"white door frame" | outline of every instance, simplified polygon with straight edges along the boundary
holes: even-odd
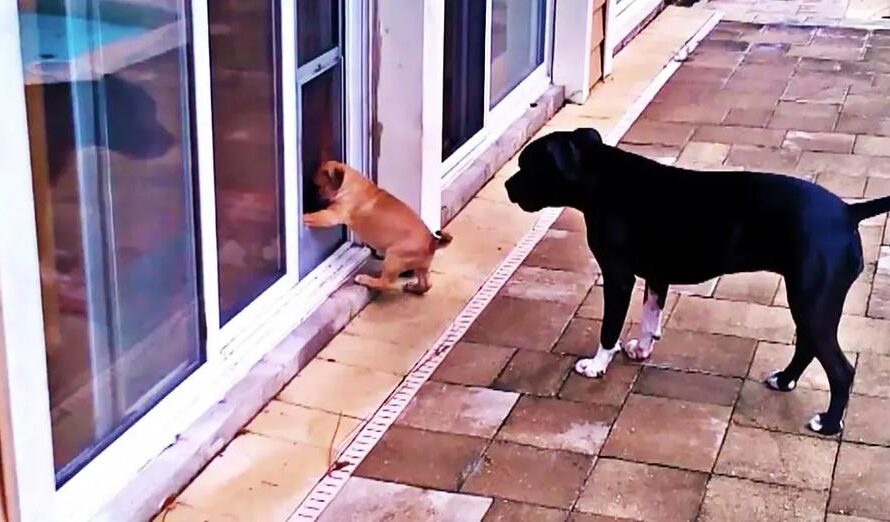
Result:
[[[0,109],[5,116],[0,122],[0,171],[11,174],[0,177],[0,323],[0,435],[5,496],[11,520],[87,520],[138,474],[139,470],[162,451],[216,402],[266,353],[280,342],[327,297],[368,253],[348,243],[301,281],[281,283],[280,295],[259,299],[241,328],[219,328],[215,230],[215,211],[207,1],[186,0],[192,9],[194,104],[198,197],[200,201],[202,264],[207,331],[206,362],[58,490],[55,486],[51,426],[35,216],[17,2],[3,2],[0,6],[0,99]],[[352,165],[365,166],[368,155],[367,61],[369,1],[345,1],[346,94],[347,159]],[[293,51],[294,2],[281,2],[283,52]],[[285,179],[292,178],[292,185],[284,189],[296,196],[296,138],[285,142]],[[288,69],[283,62],[283,94],[296,88],[296,82],[288,82]],[[288,264],[297,257],[288,255]]]

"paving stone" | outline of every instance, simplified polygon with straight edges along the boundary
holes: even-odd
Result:
[[[571,208],[566,208],[561,213],[559,217],[554,223],[551,228],[556,231],[565,231],[586,233],[586,226],[583,214],[579,211]]]
[[[833,82],[815,82],[811,80],[799,79],[792,79],[785,91],[780,99],[784,101],[806,103],[843,104],[848,92],[849,87],[845,85],[838,85]]]
[[[890,355],[890,321],[850,315],[842,315],[838,336],[840,345],[846,350],[862,353],[869,353],[883,355]]]
[[[890,136],[890,118],[886,117],[870,116],[867,115],[863,116],[842,112],[835,129],[840,132],[855,134],[864,134],[882,136]]]
[[[577,317],[585,319],[602,320],[604,311],[604,299],[602,286],[595,286],[591,290],[581,305],[577,312]],[[639,323],[642,319],[643,304],[645,293],[645,288],[639,281],[633,292],[626,320],[626,323]],[[676,293],[670,293],[665,303],[665,307],[663,311],[663,317],[668,317],[676,304],[679,297]],[[598,341],[599,335],[599,330],[597,327],[595,334],[591,339]],[[567,335],[572,329],[571,323],[566,333]],[[592,347],[595,351],[596,346]]]
[[[859,176],[850,176],[842,174],[831,173],[825,172],[817,176],[816,183],[842,198],[861,198],[864,192],[867,178]]]
[[[594,379],[582,376],[572,371],[559,393],[559,398],[567,400],[591,404],[621,406],[630,392],[632,386],[642,368],[638,365],[620,358],[613,361],[609,367],[606,377]]]
[[[839,106],[834,104],[789,102],[781,101],[777,107],[767,127],[773,129],[787,129],[803,131],[821,131],[826,132],[834,129],[839,115]]]
[[[795,349],[793,345],[759,342],[749,374],[749,379],[758,382],[764,382],[766,378],[778,370],[784,369],[790,361]],[[829,391],[829,383],[824,370],[818,362],[814,361],[807,368],[797,383],[798,387],[818,390]],[[849,357],[851,364],[855,364],[855,353],[853,357]]]
[[[294,443],[250,433],[238,436],[223,450],[179,496],[179,502],[214,514],[214,520],[232,517],[237,520],[284,520],[289,516],[329,466],[329,449]]]
[[[338,447],[359,427],[359,420],[323,411],[290,404],[277,400],[272,400],[263,409],[245,428],[249,432],[300,444],[305,444],[327,449],[331,446]]]
[[[862,47],[856,48],[851,48],[841,47],[829,44],[819,45],[815,44],[804,46],[792,46],[787,53],[792,56],[809,57],[814,57],[846,61],[855,61],[860,59],[864,53]]]
[[[710,471],[722,441],[732,409],[726,407],[632,394],[628,399],[602,451],[602,455],[653,464],[660,464],[698,471]]]
[[[795,130],[791,130],[786,134],[783,147],[818,152],[830,152],[848,154],[852,152],[853,147],[856,136],[851,134],[818,132],[810,132]]]
[[[361,520],[369,522],[435,520],[439,522],[469,522],[482,520],[492,503],[491,499],[476,496],[421,489],[409,486],[357,477],[352,477],[319,518],[320,522],[337,522],[355,520],[356,514],[360,513]]]
[[[859,356],[853,390],[854,393],[871,396],[890,398],[890,357],[886,356],[870,354],[861,354]]]
[[[735,145],[746,145],[762,147],[778,147],[782,144],[785,134],[783,130],[736,126],[711,126],[705,125],[697,129],[692,139],[697,142],[708,142]]]
[[[733,422],[738,425],[810,436],[815,435],[804,426],[814,414],[825,411],[829,403],[829,393],[825,391],[800,388],[791,393],[776,392],[766,387],[762,382],[746,381],[743,386],[733,416]]]
[[[809,27],[803,27],[780,25],[767,25],[762,31],[752,36],[750,41],[758,43],[773,43],[804,44],[809,43],[815,35],[816,29]]]
[[[647,108],[642,117],[647,121],[701,124],[720,124],[731,107],[712,102],[699,105],[682,105],[656,102],[651,104]],[[714,82],[714,89],[720,88],[720,82]],[[679,142],[676,146],[683,146]]]
[[[551,349],[570,319],[575,307],[559,303],[510,298],[499,296],[492,301],[465,335],[464,340],[479,343],[547,352]]]
[[[798,165],[798,170],[815,174],[831,173],[834,174],[842,174],[850,176],[866,176],[870,165],[869,158],[867,157],[833,153],[817,152],[804,151]]]
[[[668,329],[661,340],[657,345],[647,364],[679,370],[696,371],[734,377],[744,377],[747,373],[757,342],[752,339],[688,331]]]
[[[546,450],[509,443],[496,441],[490,447],[483,458],[482,463],[465,482],[462,491],[478,495],[492,496],[550,507],[566,509],[571,506],[582,487],[592,465],[593,457],[562,451]]]
[[[890,448],[864,446],[845,442],[841,446],[838,457],[829,506],[829,511],[834,513],[879,519],[885,519],[890,510],[890,497],[887,493],[887,485],[890,481]]]
[[[887,424],[886,420],[890,410],[890,398],[882,397],[870,397],[853,394],[851,399],[845,419],[845,428],[843,435],[844,441],[858,442],[886,446],[890,446],[890,428]]]
[[[744,64],[735,69],[732,78],[736,80],[749,81],[762,81],[766,79],[790,78],[796,69],[796,62],[790,61],[778,63],[766,63]]]
[[[765,521],[769,520],[822,521],[824,517],[824,508],[827,501],[827,493],[768,484],[759,483],[741,479],[715,476],[709,481],[705,497],[698,520],[704,522],[721,522],[733,520]]]
[[[579,500],[576,508],[580,511],[630,520],[667,520],[678,521],[695,519],[707,482],[707,474],[650,465],[603,458],[598,461],[587,485]]]
[[[618,413],[617,407],[526,396],[521,399],[497,435],[497,439],[547,449],[562,450],[592,455],[596,455],[602,446]]]
[[[881,522],[877,520],[869,518],[840,515],[828,513],[825,520],[827,522]]]
[[[725,301],[684,296],[680,299],[667,324],[672,328],[728,335],[749,337],[755,339],[790,343],[795,331],[795,327],[789,312],[783,308],[769,307],[748,303]]]
[[[874,177],[869,177],[868,179],[864,196],[867,199],[873,199],[890,195],[890,179]]]
[[[494,387],[498,389],[518,392],[542,396],[555,396],[574,364],[575,358],[539,352],[520,350],[514,356],[501,375],[495,380]]]
[[[742,383],[740,379],[696,373],[683,372],[648,367],[643,369],[642,373],[635,383],[633,391],[638,394],[725,406],[732,406],[735,402]]]
[[[760,147],[741,145],[734,145],[731,150],[726,160],[726,165],[740,167],[746,170],[762,171],[774,173],[793,173],[800,156],[800,151],[788,149],[769,149]]]
[[[456,384],[485,387],[490,386],[506,366],[516,351],[515,349],[469,342],[460,342],[451,349],[448,355],[432,375],[431,380]]]
[[[890,157],[872,157],[869,166],[867,173],[870,176],[887,178],[890,177]]]
[[[511,298],[555,302],[577,307],[585,297],[593,283],[593,279],[585,274],[527,266],[520,266],[501,291],[500,295]]]
[[[742,63],[750,63],[791,64],[797,64],[799,60],[797,57],[790,57],[785,55],[790,48],[790,44],[786,43],[758,43],[751,46]]]
[[[467,387],[427,381],[421,388],[397,420],[399,424],[420,429],[481,437],[492,437],[507,416],[519,398],[518,394],[482,388]]]
[[[481,456],[488,443],[486,439],[466,436],[426,431],[400,426],[392,426],[386,432],[380,441],[357,468],[355,475],[362,477],[443,490],[456,491],[469,471]]]
[[[598,348],[601,328],[602,324],[600,320],[593,320],[577,317],[572,320],[559,340],[553,350],[554,353],[565,354],[591,356],[595,354]]]
[[[890,137],[866,136],[857,136],[854,152],[856,154],[874,156],[890,156]]]
[[[563,231],[550,229],[522,264],[530,266],[583,273],[593,277],[600,272],[598,266],[588,247],[585,233]]]
[[[715,467],[715,473],[775,484],[817,490],[828,490],[831,484],[834,462],[838,443],[832,440],[818,439],[731,425],[728,431]]]
[[[760,109],[750,108],[736,108],[730,109],[722,123],[728,126],[741,126],[762,128],[766,126],[772,116],[773,108]]]
[[[383,402],[400,381],[401,377],[391,373],[326,361],[321,359],[315,359],[300,372],[278,395],[278,399],[285,402],[361,419],[369,417]],[[335,388],[338,393],[331,393]]]
[[[622,150],[645,157],[666,165],[671,165],[675,163],[680,151],[680,147],[671,147],[659,145],[637,145],[620,143],[619,146]]]
[[[567,512],[551,508],[547,508],[513,501],[499,499],[495,499],[491,507],[482,522],[513,522],[524,521],[547,522],[564,522],[568,514]]]
[[[842,110],[845,114],[864,117],[872,117],[885,118],[890,117],[890,102],[886,95],[849,94],[845,101]]]
[[[623,142],[634,144],[645,144],[675,146],[682,147],[688,142],[694,130],[694,126],[689,124],[663,122],[659,122],[648,120],[638,120],[623,138]]]
[[[715,168],[721,166],[729,152],[730,148],[728,145],[719,143],[697,142],[690,142],[684,148],[677,161],[678,166],[690,168]]]
[[[755,273],[733,274],[721,277],[717,286],[714,296],[719,299],[748,302],[767,305],[771,304],[779,284],[780,276],[776,274],[765,272],[753,272]]]

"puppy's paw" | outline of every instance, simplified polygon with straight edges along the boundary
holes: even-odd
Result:
[[[403,284],[403,292],[418,295],[424,295],[430,288],[430,286],[424,286],[414,282]]]
[[[649,358],[654,350],[654,341],[650,339],[648,342],[635,339],[631,339],[624,346],[624,351],[628,358],[635,361],[643,361]]]
[[[785,377],[783,371],[775,371],[766,378],[764,382],[767,387],[775,391],[789,392],[795,389],[797,385],[797,381],[796,380]]]
[[[374,282],[374,278],[365,274],[359,274],[354,278],[354,282],[359,285],[367,287],[372,288],[374,287],[373,282]]]
[[[614,356],[620,350],[620,346],[611,350],[607,350],[600,346],[593,358],[581,359],[575,364],[574,368],[577,373],[588,378],[598,378],[604,376]]]
[[[821,435],[828,436],[833,436],[844,430],[844,424],[843,420],[833,422],[827,418],[826,413],[821,413],[813,416],[808,422],[806,426],[810,430]]]
[[[319,227],[319,219],[316,213],[309,213],[307,214],[303,214],[303,224],[308,227]]]

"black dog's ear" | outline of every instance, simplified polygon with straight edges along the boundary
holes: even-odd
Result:
[[[601,135],[595,128],[577,128],[573,133],[573,138],[578,139],[583,144],[593,143],[602,144],[603,140]]]
[[[563,175],[566,179],[572,180],[578,178],[581,158],[579,149],[572,139],[555,139],[547,143],[547,149],[553,160],[559,173]]]

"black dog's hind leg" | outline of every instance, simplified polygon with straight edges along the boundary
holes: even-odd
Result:
[[[827,411],[816,415],[808,422],[807,428],[822,435],[833,435],[843,430],[843,419],[847,408],[854,375],[854,369],[845,356],[838,342],[838,329],[847,292],[861,270],[861,263],[856,269],[846,263],[840,263],[838,269],[827,278],[820,288],[807,288],[789,283],[789,303],[797,328],[799,340],[797,345],[805,349],[811,347],[813,354],[822,366],[828,378],[830,389],[830,403]],[[801,354],[801,364],[805,360],[806,352]]]
[[[651,355],[656,342],[662,337],[662,317],[666,302],[669,285],[646,280],[642,317],[639,327],[639,333],[636,339],[629,340],[624,347],[626,355],[633,360],[640,361],[647,359]]]
[[[581,375],[594,378],[604,375],[612,359],[621,349],[619,339],[623,329],[635,280],[634,275],[623,271],[616,271],[612,272],[604,271],[604,283],[603,287],[604,301],[604,313],[601,330],[600,341],[597,351],[593,358],[581,359],[576,363],[575,370]]]

